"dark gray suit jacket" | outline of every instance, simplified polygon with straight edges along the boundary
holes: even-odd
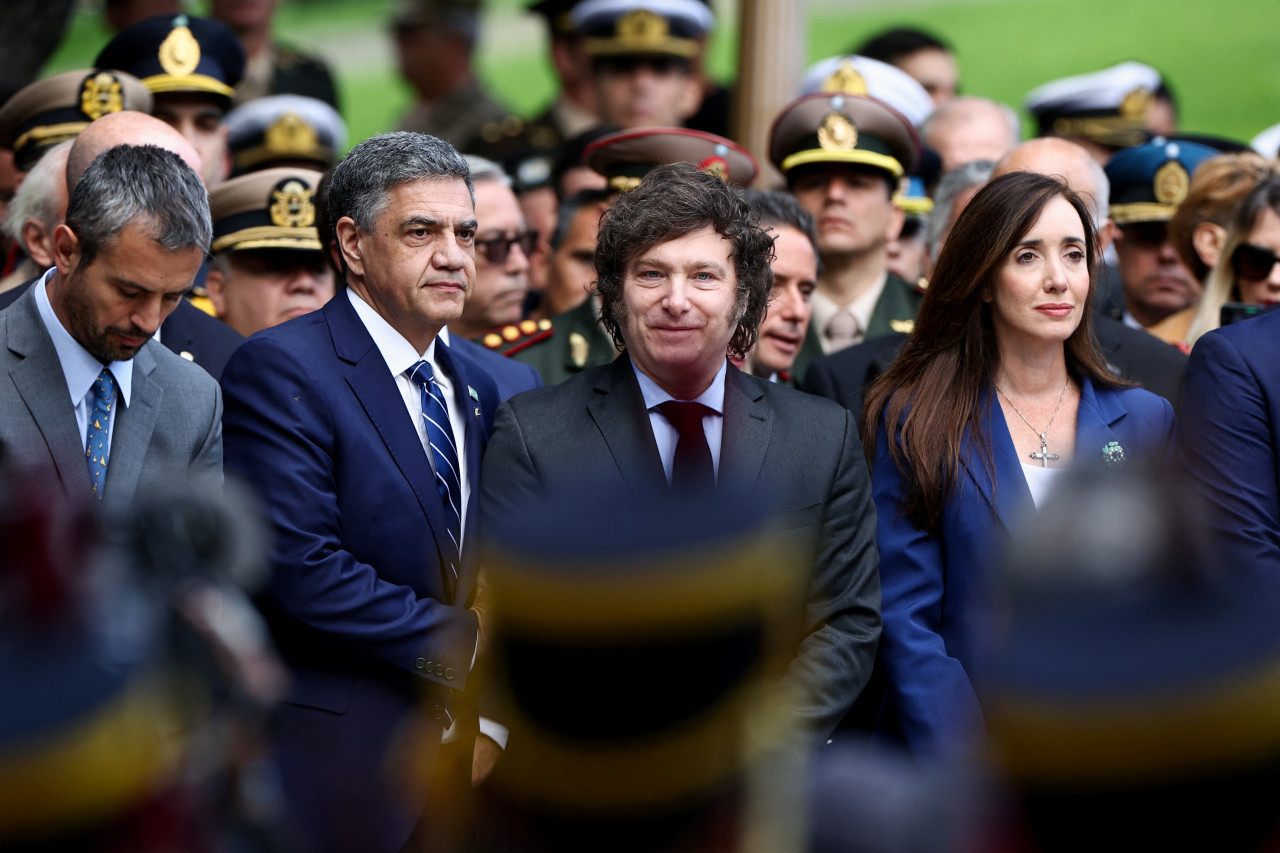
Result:
[[[745,374],[730,365],[726,379],[719,487],[765,498],[787,531],[807,547],[811,571],[798,651],[787,676],[806,698],[799,712],[806,726],[822,739],[832,732],[868,680],[880,631],[880,594],[871,483],[852,416],[839,406]],[[634,490],[666,485],[660,457],[631,363],[625,353],[610,364],[590,369],[563,383],[518,395],[498,407],[493,435],[483,461],[481,481],[482,519],[516,512],[542,496],[579,488],[584,476]]]
[[[142,491],[209,477],[222,482],[222,401],[219,386],[204,370],[150,340],[134,358],[131,402],[119,414],[114,428],[103,503],[123,508]],[[76,500],[92,494],[83,445],[57,353],[39,314],[32,287],[0,314],[0,458],[20,467],[52,469],[67,494]]]

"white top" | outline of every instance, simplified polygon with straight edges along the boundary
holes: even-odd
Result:
[[[1035,506],[1038,511],[1046,498],[1052,491],[1056,482],[1066,473],[1067,468],[1049,468],[1036,464],[1020,463]]]
[[[94,406],[93,385],[104,366],[81,345],[63,326],[52,308],[47,289],[57,268],[50,268],[36,283],[34,296],[40,316],[50,336],[59,360],[69,396],[74,410],[82,445],[86,439],[89,417]],[[107,365],[113,375],[114,385],[111,402],[113,412],[117,410],[117,402],[122,402],[127,409],[131,397],[132,359],[124,361],[117,361]],[[108,424],[108,457],[117,417],[111,417]]]
[[[671,482],[675,451],[679,436],[678,431],[656,407],[674,398],[631,362],[640,386],[667,480]],[[689,402],[697,402],[711,409],[714,413],[704,415],[702,425],[712,457],[714,474],[718,477],[723,427],[723,413],[725,380],[728,364],[727,359],[721,366],[709,387],[700,395]]]
[[[447,330],[443,328],[424,353],[418,353],[411,344],[351,288],[346,288],[347,295],[358,316],[372,337],[396,383],[407,411],[420,438],[427,459],[434,471],[434,461],[428,442],[425,423],[422,417],[421,392],[419,387],[408,375],[419,360],[425,360],[431,364],[435,380],[439,385],[449,408],[450,421],[459,457],[459,477],[462,490],[460,532],[465,545],[467,508],[470,492],[465,444],[466,422],[465,412],[457,404],[452,377],[441,368],[435,357],[436,342],[441,340],[448,346]]]

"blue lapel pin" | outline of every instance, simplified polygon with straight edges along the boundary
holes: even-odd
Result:
[[[480,398],[477,391],[472,386],[468,385],[468,392],[470,397],[477,402],[479,402]]]

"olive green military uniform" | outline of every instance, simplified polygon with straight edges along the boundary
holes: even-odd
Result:
[[[558,384],[587,368],[610,363],[616,355],[614,344],[597,320],[593,300],[588,299],[579,306],[541,323],[547,326],[513,341],[504,341],[495,346],[491,338],[479,341],[484,345],[501,352],[516,360],[534,367],[540,374],[545,385]]]

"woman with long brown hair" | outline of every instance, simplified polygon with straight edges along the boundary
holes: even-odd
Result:
[[[981,730],[981,712],[968,675],[976,629],[981,629],[985,582],[1010,526],[1031,515],[1063,467],[1088,461],[1119,467],[1128,457],[1161,453],[1173,430],[1173,408],[1165,401],[1114,376],[1099,353],[1092,329],[1092,275],[1097,259],[1096,237],[1086,204],[1060,181],[1036,173],[1014,172],[990,182],[971,200],[946,242],[912,334],[896,362],[870,389],[864,411],[863,447],[872,468],[881,564],[883,627],[880,655],[889,686],[880,727],[899,733],[913,751],[925,754],[953,751]]]

